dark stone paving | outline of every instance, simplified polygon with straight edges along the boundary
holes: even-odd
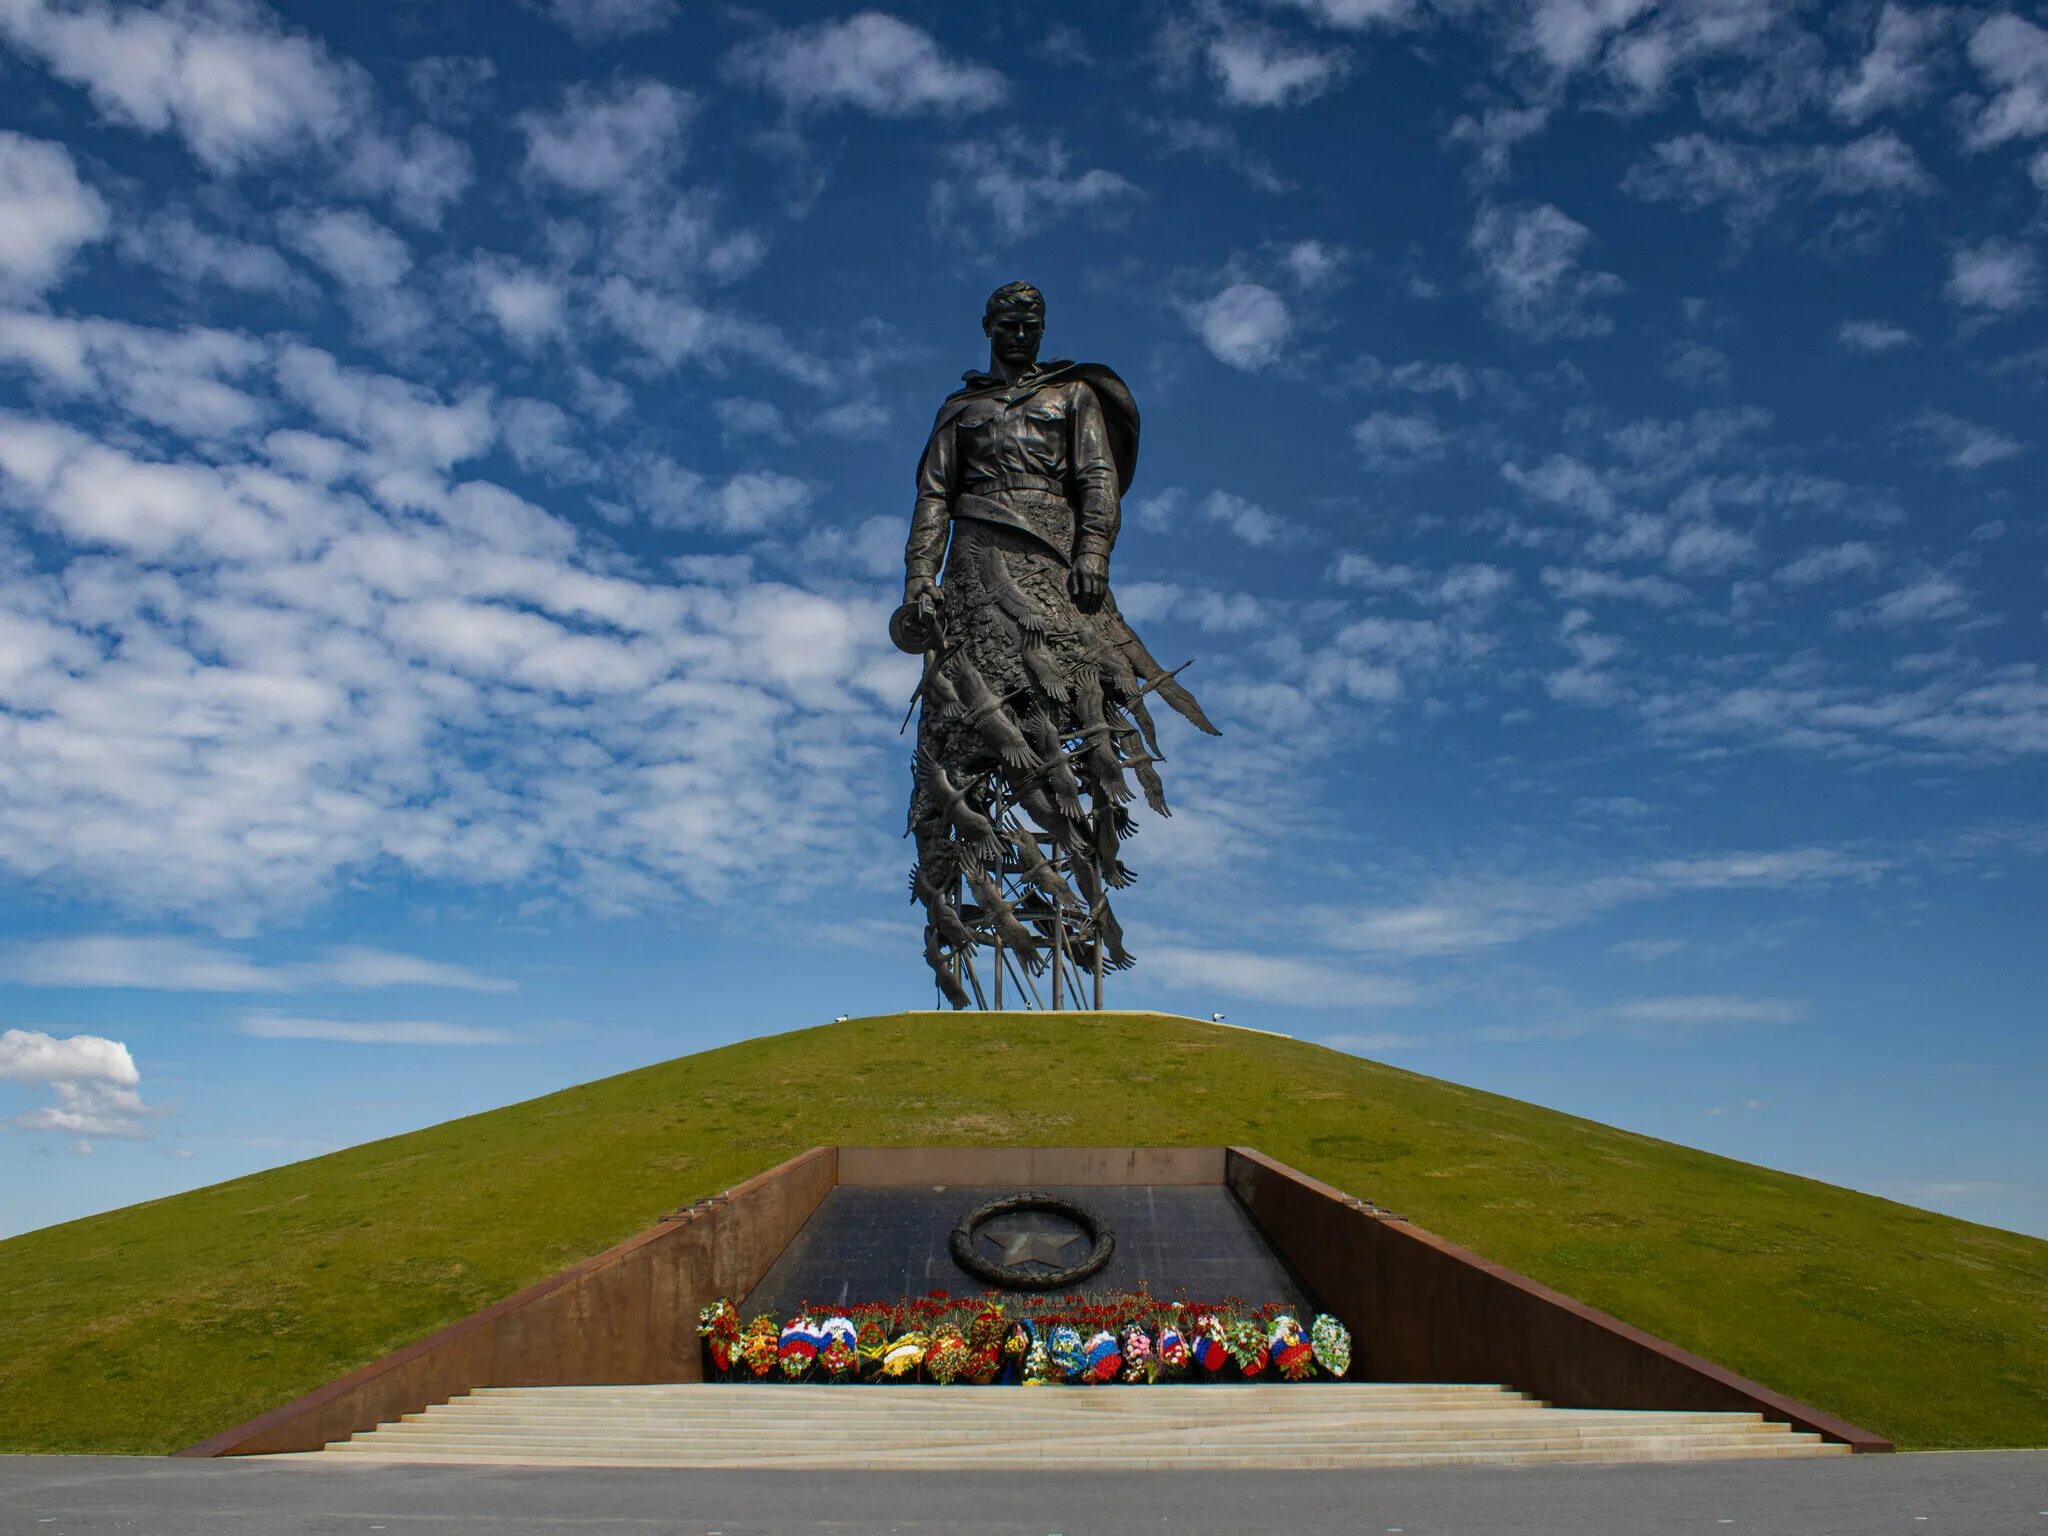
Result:
[[[1384,1536],[1983,1536],[2048,1535],[2048,1453],[1877,1455],[1774,1463],[1202,1473],[815,1473],[331,1466],[316,1460],[0,1457],[0,1536],[557,1536],[1121,1536]]]
[[[892,1300],[937,1289],[968,1295],[987,1289],[985,1283],[958,1267],[950,1254],[950,1233],[964,1216],[987,1201],[1019,1191],[964,1186],[944,1189],[835,1187],[742,1305],[742,1311],[790,1312],[805,1304],[825,1308],[866,1300]],[[1254,1304],[1277,1301],[1308,1310],[1313,1299],[1270,1247],[1236,1198],[1223,1186],[1133,1186],[1041,1189],[1087,1206],[1106,1221],[1116,1237],[1116,1253],[1104,1269],[1064,1294],[1145,1288],[1156,1296],[1214,1300],[1234,1295]],[[1057,1230],[1061,1223],[1014,1216],[996,1225]],[[1079,1241],[1070,1250],[1077,1256],[1086,1250]]]

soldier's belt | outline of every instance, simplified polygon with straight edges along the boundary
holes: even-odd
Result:
[[[1075,532],[1075,515],[1072,506],[1061,498],[1031,489],[999,499],[965,492],[956,496],[952,509],[953,518],[973,520],[1013,529],[1029,536],[1056,555],[1062,564],[1070,564]]]
[[[989,479],[969,478],[966,483],[967,492],[984,496],[997,495],[1004,492],[1019,491],[1046,493],[1065,501],[1067,492],[1065,483],[1060,479],[1020,472]]]

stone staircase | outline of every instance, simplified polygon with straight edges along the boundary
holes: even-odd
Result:
[[[1560,1409],[1498,1385],[1326,1383],[1006,1388],[720,1384],[481,1388],[309,1454],[406,1462],[864,1469],[1355,1468],[1424,1465],[1707,1460],[1847,1454],[1848,1447],[1749,1413]]]

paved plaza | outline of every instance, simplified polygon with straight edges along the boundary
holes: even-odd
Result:
[[[2048,1452],[1860,1456],[1823,1462],[1306,1473],[942,1474],[479,1469],[329,1465],[299,1460],[176,1461],[134,1458],[0,1457],[0,1536],[544,1536],[883,1536],[1233,1536],[1269,1532],[1300,1536],[1820,1536],[2048,1536]]]

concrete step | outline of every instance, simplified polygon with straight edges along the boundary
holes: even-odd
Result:
[[[1559,1409],[1497,1384],[1246,1384],[1042,1390],[723,1384],[482,1389],[332,1445],[326,1453],[385,1460],[564,1465],[735,1466],[835,1469],[1340,1467],[1774,1457],[1834,1454],[1846,1449],[1748,1413]]]
[[[701,1434],[613,1436],[528,1430],[490,1436],[464,1436],[420,1425],[403,1430],[381,1430],[356,1438],[353,1444],[394,1444],[398,1446],[586,1446],[600,1450],[711,1450],[769,1456],[796,1442],[818,1444],[808,1436],[728,1436]],[[1393,1426],[1360,1430],[1347,1424],[1297,1428],[1262,1424],[1235,1434],[1193,1434],[1171,1429],[1116,1437],[1117,1447],[1178,1446],[1209,1449],[1242,1446],[1396,1446],[1400,1444],[1447,1444],[1443,1430],[1393,1430]],[[1783,1436],[1760,1425],[1661,1425],[1528,1423],[1490,1432],[1449,1435],[1460,1444],[1507,1446],[1568,1438],[1592,1440],[1777,1440]],[[869,1450],[977,1450],[992,1443],[987,1436],[900,1436],[882,1433],[857,1442]],[[1007,1437],[997,1443],[1017,1450],[1057,1448],[1084,1450],[1102,1442],[1102,1435],[1071,1433]]]
[[[772,1467],[782,1470],[1070,1470],[1279,1470],[1461,1465],[1518,1465],[1780,1459],[1849,1453],[1841,1444],[1720,1443],[1704,1448],[1659,1447],[1629,1450],[1598,1444],[1559,1449],[1440,1448],[1336,1454],[1219,1451],[1194,1455],[1134,1455],[1111,1451],[1043,1457],[991,1448],[973,1456],[846,1454],[820,1458],[763,1453],[749,1458],[616,1455],[564,1455],[549,1452],[381,1449],[349,1442],[318,1454],[347,1455],[388,1463],[645,1467]]]
[[[512,1423],[589,1423],[593,1425],[706,1425],[710,1427],[814,1425],[825,1427],[855,1427],[885,1423],[893,1425],[1033,1425],[1037,1423],[1101,1423],[1105,1425],[1233,1425],[1276,1414],[1281,1419],[1447,1419],[1487,1423],[1515,1413],[1541,1413],[1543,1403],[1504,1403],[1498,1407],[1469,1407],[1460,1403],[1437,1403],[1403,1410],[1370,1403],[1356,1407],[1328,1407],[1287,1413],[1276,1409],[1246,1409],[1237,1413],[1068,1413],[1049,1411],[934,1413],[873,1409],[867,1413],[719,1413],[705,1409],[651,1413],[638,1409],[607,1414],[595,1409],[470,1409],[466,1407],[435,1407],[406,1415],[405,1423],[477,1423],[491,1426]]]
[[[1670,1415],[1532,1410],[1526,1413],[1477,1416],[1253,1416],[1229,1425],[1145,1421],[1116,1426],[1117,1437],[1172,1435],[1207,1441],[1254,1435],[1332,1435],[1358,1437],[1381,1433],[1462,1434],[1477,1436],[1519,1435],[1562,1428],[1625,1431],[1680,1430],[1728,1432],[1767,1427],[1754,1415]],[[829,1431],[905,1440],[938,1435],[966,1440],[997,1432],[1008,1438],[1103,1433],[1103,1426],[1050,1419],[994,1425],[904,1424],[891,1420],[848,1426],[796,1422],[760,1427],[701,1422],[674,1423],[529,1420],[491,1423],[428,1415],[411,1417],[373,1432],[383,1434],[420,1433],[478,1439],[540,1435],[552,1437],[757,1440],[765,1434],[788,1438],[805,1437]]]

